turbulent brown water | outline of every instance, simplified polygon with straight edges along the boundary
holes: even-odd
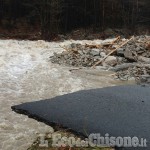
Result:
[[[68,67],[64,67],[54,64],[49,61],[49,57],[53,55],[54,52],[62,52],[63,50],[59,45],[64,43],[50,43],[42,41],[28,41],[6,40],[0,40],[0,139],[1,143],[0,145],[0,149],[5,150],[26,150],[32,143],[36,138],[39,133],[52,132],[53,128],[22,115],[17,114],[11,111],[11,106],[22,103],[44,99],[51,98],[55,96],[80,90],[85,89],[104,87],[108,86],[112,86],[120,84],[126,84],[129,82],[125,82],[115,81],[112,77],[112,72],[103,71],[97,70],[91,70],[87,69],[70,72]],[[68,44],[68,41],[64,42]]]

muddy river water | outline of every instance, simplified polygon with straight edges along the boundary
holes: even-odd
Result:
[[[64,67],[54,64],[49,61],[49,57],[55,52],[62,52],[63,50],[59,45],[61,44],[56,42],[34,41],[28,41],[6,40],[0,40],[0,150],[26,150],[32,143],[36,138],[38,133],[44,133],[53,130],[52,128],[46,125],[35,120],[31,119],[26,116],[18,114],[12,112],[11,107],[13,105],[50,98],[67,93],[69,93],[80,90],[94,88],[99,88],[109,86],[114,86],[120,84],[128,84],[128,82],[122,81],[117,81],[112,78],[113,72],[86,69],[73,71],[71,73],[69,67]]]

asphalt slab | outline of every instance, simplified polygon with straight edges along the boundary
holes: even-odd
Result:
[[[108,133],[110,137],[130,137],[132,138],[136,136],[140,141],[142,138],[147,140],[147,148],[140,147],[130,148],[124,148],[125,150],[128,149],[150,150],[150,143],[149,145],[150,138],[150,86],[130,85],[128,86],[122,86],[110,87],[99,89],[81,91],[56,97],[51,99],[28,103],[20,104],[22,105],[12,106],[12,110],[18,113],[24,114],[39,121],[45,122],[47,124],[55,126],[55,125],[70,129],[73,131],[86,137],[93,133],[99,133],[103,136]]]

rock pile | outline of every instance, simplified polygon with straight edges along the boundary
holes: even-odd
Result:
[[[129,69],[118,71],[115,76],[116,76],[116,79],[124,80],[128,80],[134,77],[138,83],[146,83],[150,84],[150,65],[144,66],[141,64],[140,65],[136,65],[132,67],[127,68]]]
[[[141,37],[137,37],[133,40],[128,43],[128,44],[117,50],[117,55],[123,57],[124,57],[130,61],[136,62],[139,61],[146,61],[146,58],[150,58],[150,50],[148,48],[146,42],[147,44],[148,38],[147,38],[143,36],[139,36]]]
[[[92,49],[84,45],[78,44],[74,44],[74,43],[70,45],[71,49],[72,50],[69,50],[65,51],[60,54],[58,54],[54,53],[54,56],[51,57],[51,62],[60,64],[61,65],[66,65],[78,67],[90,67],[96,63],[98,61],[106,56],[106,52],[105,54],[104,49],[92,48]],[[111,58],[110,60],[109,57],[107,61],[112,65],[110,62],[111,60],[112,64],[114,60],[115,65],[117,62],[115,61],[117,61],[115,57],[111,56]]]
[[[113,48],[117,47],[117,44],[119,45],[123,40],[120,40],[118,43],[110,44],[106,45],[105,44],[100,46],[98,45],[85,45],[73,43],[68,46],[69,48],[60,54],[54,53],[54,56],[51,57],[51,61],[54,63],[57,63],[61,65],[66,65],[78,67],[89,67],[93,66],[96,62],[103,59]],[[117,48],[116,54],[115,52],[113,56],[108,56],[101,65],[106,66],[115,66],[118,64],[133,62],[143,62],[150,63],[150,51],[146,46],[147,38],[143,37],[145,36],[139,36],[141,37],[137,37],[133,40],[128,43],[124,46],[118,49]]]
[[[73,43],[68,46],[64,49],[66,50],[60,54],[54,53],[54,56],[51,57],[51,62],[56,63],[61,65],[65,65],[77,67],[90,67],[94,66],[97,62],[101,61],[103,62],[98,65],[103,66],[104,66],[109,69],[120,67],[118,71],[116,68],[117,75],[119,79],[123,78],[122,77],[126,79],[133,77],[137,78],[139,80],[143,80],[143,77],[147,79],[150,74],[150,65],[149,67],[137,66],[134,64],[150,64],[150,51],[149,46],[150,40],[150,36],[137,36],[139,37],[134,37],[134,39],[130,41],[126,44],[120,48],[116,48],[123,43],[127,39],[122,39],[114,40],[116,41],[110,43],[97,45],[93,45]],[[112,50],[116,49],[116,51],[111,55],[107,56]]]

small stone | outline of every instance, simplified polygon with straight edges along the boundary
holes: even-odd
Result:
[[[124,50],[125,49],[121,48],[117,50],[117,55],[123,57],[124,57]]]
[[[100,59],[102,57],[98,56],[94,56],[94,59]]]
[[[136,49],[137,52],[141,50],[140,46],[139,48],[138,46]]]
[[[135,81],[135,77],[131,77],[127,80],[131,81]]]
[[[64,51],[60,54],[63,56],[68,54],[68,51]]]
[[[77,52],[81,55],[83,55],[84,54],[82,50],[80,50]]]
[[[126,58],[132,61],[136,61],[136,60],[135,56],[134,56],[132,51],[128,50],[127,49],[124,53],[125,58]]]
[[[98,49],[92,49],[90,53],[91,55],[96,56],[100,56],[100,50]]]
[[[69,59],[69,55],[65,55],[64,57],[65,59]]]
[[[95,56],[94,59],[94,61],[100,60],[102,58],[99,56]]]
[[[83,50],[84,55],[85,54],[89,53],[89,50]]]
[[[104,63],[107,65],[113,66],[117,65],[117,58],[114,56],[108,56],[105,61]]]
[[[117,60],[118,58],[118,62],[123,62],[123,57],[118,57]]]
[[[106,53],[104,52],[100,52],[100,55],[103,59],[106,55]]]

